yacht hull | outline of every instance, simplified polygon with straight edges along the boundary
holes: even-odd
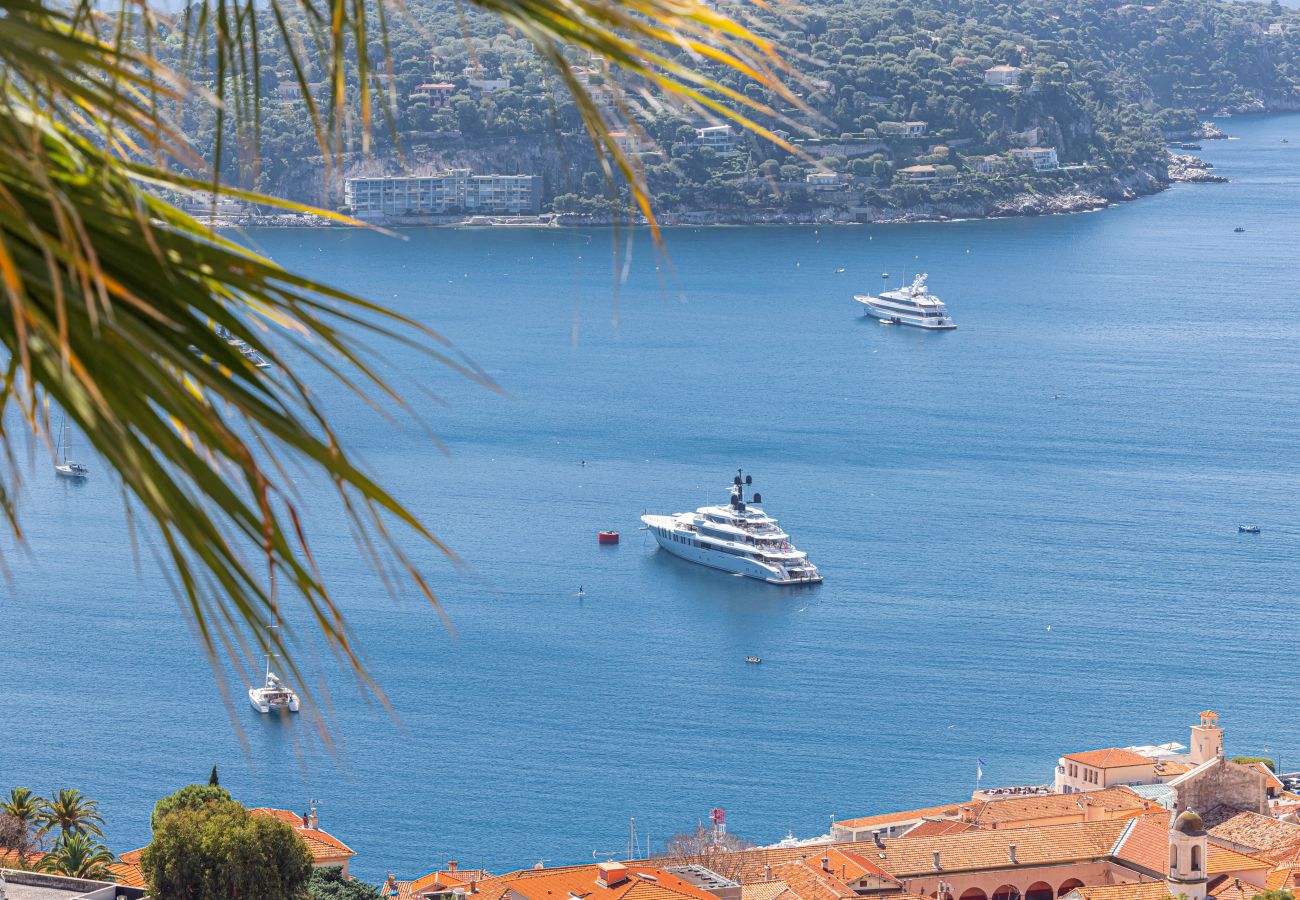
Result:
[[[927,317],[908,314],[873,302],[873,298],[860,296],[856,296],[855,300],[864,306],[866,315],[881,319],[886,319],[896,323],[908,325],[929,330],[951,330],[957,327],[950,317]]]
[[[787,578],[751,559],[735,556],[721,551],[709,549],[705,546],[693,546],[677,542],[653,525],[650,530],[661,548],[682,559],[717,570],[758,580],[771,584],[787,586],[815,584],[823,580],[820,575],[807,578]]]

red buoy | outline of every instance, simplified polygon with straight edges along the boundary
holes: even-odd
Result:
[[[600,531],[598,534],[598,543],[603,544],[617,544],[619,541],[619,533],[615,531]]]

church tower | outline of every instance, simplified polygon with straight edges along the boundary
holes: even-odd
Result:
[[[1189,808],[1177,816],[1169,831],[1169,871],[1167,881],[1170,892],[1175,898],[1184,895],[1190,900],[1206,900],[1207,887],[1206,864],[1207,836],[1201,816]]]
[[[1191,728],[1191,738],[1190,757],[1192,762],[1197,765],[1223,755],[1223,742],[1222,731],[1218,724],[1218,713],[1210,710],[1200,712],[1200,724]]]

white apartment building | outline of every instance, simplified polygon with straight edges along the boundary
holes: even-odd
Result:
[[[360,219],[381,219],[388,216],[453,214],[512,215],[538,213],[540,200],[537,177],[527,175],[473,175],[469,169],[455,169],[448,172],[425,176],[371,177],[350,178],[345,181],[345,202]]]

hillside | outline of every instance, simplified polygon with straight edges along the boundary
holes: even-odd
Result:
[[[809,158],[791,155],[749,135],[700,134],[711,123],[684,111],[635,104],[626,146],[639,151],[660,210],[683,219],[881,218],[922,208],[933,214],[1000,214],[1026,211],[1023,198],[1065,199],[1063,208],[1157,190],[1166,179],[1163,137],[1186,133],[1207,113],[1300,109],[1300,12],[1279,5],[1219,0],[1172,0],[1144,5],[1086,0],[1027,0],[1013,4],[971,0],[813,0],[797,24],[771,19],[768,24],[807,75],[799,91],[815,115],[764,123],[788,131]],[[570,212],[608,212],[607,189],[576,112],[527,42],[474,9],[462,16],[451,0],[409,0],[410,21],[396,21],[390,41],[394,73],[371,76],[388,95],[396,139],[405,152],[406,171],[422,173],[463,166],[481,172],[539,175],[542,208]],[[263,125],[258,188],[335,207],[342,202],[338,183],[325,183],[315,141],[285,60],[262,48]],[[347,175],[402,173],[393,135],[380,123],[371,157],[348,153]],[[611,107],[615,84],[633,98],[635,85],[575,54],[574,68]],[[184,124],[202,148],[212,145],[212,121],[191,119]],[[763,91],[727,74],[728,84],[764,100]],[[239,168],[231,158],[226,175],[240,181]],[[1054,160],[1030,152],[1030,147],[1054,151]]]

